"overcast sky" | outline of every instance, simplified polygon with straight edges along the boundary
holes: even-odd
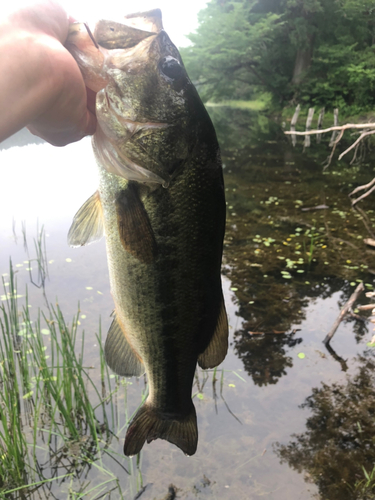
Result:
[[[207,0],[191,0],[180,2],[173,0],[138,0],[134,3],[115,0],[104,0],[100,2],[92,1],[88,2],[76,0],[60,0],[70,15],[80,21],[86,21],[91,22],[101,18],[114,19],[119,19],[122,15],[137,12],[158,8],[162,9],[164,27],[174,44],[179,47],[185,46],[190,42],[183,36],[197,29],[197,13],[206,6]]]

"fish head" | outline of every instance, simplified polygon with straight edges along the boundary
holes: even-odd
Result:
[[[97,95],[96,109],[99,126],[95,137],[96,149],[100,153],[106,147],[106,153],[102,155],[102,160],[113,164],[105,167],[110,171],[141,182],[158,182],[166,187],[182,168],[183,164],[187,160],[197,138],[197,109],[204,112],[204,108],[194,87],[189,79],[178,50],[163,29],[156,34],[149,35],[135,46],[125,49],[111,50],[105,64],[109,82]],[[120,164],[127,165],[125,171]],[[144,177],[145,170],[149,175]]]

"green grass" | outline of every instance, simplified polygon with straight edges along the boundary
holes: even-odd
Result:
[[[218,103],[212,102],[207,102],[205,105],[209,107],[223,107],[225,106],[233,108],[253,110],[254,111],[261,111],[265,110],[269,108],[271,104],[271,95],[266,93],[262,93],[257,96],[255,100],[225,100]]]
[[[4,291],[0,303],[0,499],[27,500],[55,498],[71,500],[87,498],[91,500],[132,498],[143,488],[142,465],[142,453],[131,459],[122,455],[122,443],[128,424],[148,396],[148,386],[144,386],[136,409],[129,415],[127,402],[128,388],[133,382],[110,373],[104,358],[101,325],[99,320],[96,342],[100,348],[97,369],[84,364],[85,333],[79,326],[80,310],[67,322],[57,300],[55,304],[48,303],[46,291],[48,272],[43,227],[35,243],[36,258],[30,257],[26,239],[26,232],[23,227],[24,245],[30,268],[37,269],[37,275],[29,275],[31,286],[40,288],[45,300],[45,308],[31,314],[28,286],[24,297],[19,294],[16,275],[10,260],[8,273],[2,281]],[[219,371],[215,370],[197,371],[196,384],[200,395],[212,372],[213,399],[217,408],[216,384]],[[220,372],[220,396],[228,410],[236,418],[223,398],[224,370]],[[230,372],[243,382],[243,378],[235,372]]]
[[[348,487],[355,499],[362,500],[375,500],[375,465],[369,473],[362,465],[362,469],[364,478],[356,481],[354,487],[348,485]]]
[[[98,499],[113,493],[113,498],[119,499],[124,498],[124,491],[129,490],[132,497],[142,487],[141,456],[135,459],[136,463],[118,453],[129,419],[127,413],[127,380],[110,374],[104,359],[100,322],[96,337],[100,350],[100,368],[96,369],[84,365],[85,332],[78,330],[80,309],[68,323],[58,304],[46,304],[46,310],[37,312],[36,317],[31,317],[27,286],[25,299],[20,307],[15,274],[10,260],[8,283],[3,279],[4,295],[0,304],[0,498],[17,499],[49,498],[51,492],[58,495],[50,498],[78,499],[83,498]],[[42,288],[46,301],[45,284],[47,273],[43,229],[35,243],[36,259],[38,266],[38,278],[30,276],[31,281]],[[147,396],[144,389],[141,400]]]

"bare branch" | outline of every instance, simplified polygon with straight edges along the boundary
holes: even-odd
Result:
[[[347,149],[342,153],[340,155],[337,160],[341,160],[341,158],[357,145],[364,137],[370,135],[375,134],[375,130],[371,131],[369,131],[362,133],[356,141]],[[341,136],[340,139],[342,136],[341,134]]]
[[[364,289],[363,283],[360,283],[355,290],[341,311],[333,326],[330,331],[325,338],[323,342],[327,346],[335,333],[338,327],[348,311],[352,308],[353,304]]]
[[[337,139],[332,143],[333,145],[333,147],[331,153],[325,166],[323,170],[324,171],[327,169],[331,162],[337,145],[340,141],[344,133],[344,130],[341,130],[339,135]]]
[[[317,129],[303,132],[295,131],[285,131],[283,132],[287,135],[291,135],[292,134],[304,136],[304,135],[321,134],[333,131],[338,131],[350,129],[375,129],[375,123],[368,123],[364,124],[348,124],[340,126],[335,126],[325,129]]]
[[[359,186],[352,191],[349,195],[349,197],[362,190],[368,189],[375,184],[375,177],[373,180],[368,183],[369,184]]]
[[[352,200],[352,206],[353,206],[360,201],[365,198],[375,190],[375,186],[374,186],[365,193],[358,198],[354,200]]]

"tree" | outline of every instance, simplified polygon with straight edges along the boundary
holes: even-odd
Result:
[[[282,104],[292,100],[327,106],[356,106],[361,109],[373,107],[375,103],[375,7],[372,0],[212,0],[199,15],[199,26],[197,32],[189,35],[192,45],[181,50],[189,72],[205,99],[219,100],[225,98],[249,98],[259,89],[270,91],[276,101]]]

